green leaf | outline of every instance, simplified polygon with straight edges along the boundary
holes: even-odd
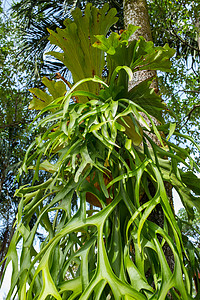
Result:
[[[112,75],[110,83],[111,86],[111,88],[114,83],[114,81],[116,77],[120,70],[123,70],[121,69],[125,70],[129,77],[129,81],[131,81],[133,77],[133,75],[132,71],[129,67],[125,66],[117,66]]]
[[[37,88],[33,88],[28,90],[33,94],[33,99],[30,103],[29,105],[29,109],[32,109],[41,110],[51,103],[53,101],[53,97],[49,95],[43,91]]]
[[[130,254],[128,252],[124,254],[125,258],[125,262],[126,266],[131,282],[132,286],[138,291],[142,290],[143,289],[148,290],[152,292],[153,292],[153,288],[149,285],[146,279],[140,272],[133,262],[130,258]]]
[[[143,136],[143,131],[141,127],[138,122],[134,119],[128,116],[126,116],[117,119],[118,123],[120,123],[121,126],[122,124],[124,128],[125,126],[125,132],[128,138],[130,138],[135,146],[137,146],[141,144]]]
[[[181,171],[181,178],[184,184],[195,193],[195,194],[200,195],[200,178],[197,177],[192,171],[184,172]]]
[[[167,142],[173,134],[176,128],[176,123],[171,123],[170,121],[169,133],[167,137]]]
[[[140,106],[152,116],[156,118],[158,120],[163,123],[162,111],[166,111],[167,109],[166,105],[163,103],[161,97],[156,94],[153,88],[149,88],[152,82],[151,80],[147,80],[142,82],[138,85],[134,87],[127,94],[126,98],[131,100]]]
[[[108,11],[109,6],[106,4],[103,8],[99,9],[91,6],[91,4],[87,4],[84,15],[78,7],[71,13],[75,21],[67,20],[63,24],[67,27],[64,29],[57,28],[57,33],[56,33],[49,29],[50,35],[49,39],[53,45],[54,44],[58,46],[63,50],[62,54],[55,52],[56,51],[47,53],[61,60],[71,72],[75,83],[84,78],[93,77],[96,75],[101,77],[105,62],[103,52],[96,48],[91,47],[95,40],[94,36],[99,34],[106,35],[109,29],[117,20],[116,16],[116,11],[114,8]],[[93,93],[97,95],[99,88],[91,82],[83,84],[82,89]]]
[[[108,54],[110,55],[114,55],[116,52],[116,48],[120,47],[122,45],[126,45],[127,47],[129,39],[131,36],[140,26],[135,26],[131,24],[129,24],[127,29],[123,31],[121,35],[117,34],[119,33],[113,32],[111,34],[107,39],[105,36],[106,35],[95,35],[95,37],[97,40],[92,46],[102,50]]]
[[[152,41],[146,42],[143,37],[140,37],[139,41],[138,41],[134,59],[132,62],[131,67],[133,71],[144,70],[158,70],[166,72],[170,72],[171,70],[171,63],[169,59],[175,54],[175,50],[170,48],[167,43],[164,47],[155,47]]]

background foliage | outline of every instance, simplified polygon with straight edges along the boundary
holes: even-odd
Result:
[[[27,79],[24,73],[17,71],[15,35],[15,26],[3,11],[1,8],[0,23],[0,171],[0,214],[1,218],[0,227],[0,260],[2,260],[6,254],[9,243],[14,231],[12,227],[15,219],[18,205],[18,199],[14,197],[14,193],[19,184],[14,182],[17,171],[25,153],[27,145],[31,140],[27,131],[27,125],[31,119],[27,106],[27,104],[30,100],[27,89]]]

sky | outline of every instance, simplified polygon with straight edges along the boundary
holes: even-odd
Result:
[[[11,0],[2,0],[2,5],[4,10],[8,10],[10,8],[11,4],[13,1]]]

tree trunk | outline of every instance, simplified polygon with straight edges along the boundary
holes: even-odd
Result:
[[[151,32],[149,19],[148,15],[147,4],[145,0],[124,0],[124,22],[126,28],[130,24],[141,27],[132,35],[131,40],[136,39],[143,35],[146,41],[152,41],[152,37]],[[144,80],[149,79],[156,76],[156,71],[139,71],[134,73],[134,77],[129,87],[131,89],[132,87],[137,85]],[[163,228],[164,220],[164,214],[162,208],[158,205],[155,209],[150,216],[150,220],[154,222],[158,225]],[[165,244],[163,248],[165,255],[169,265],[170,269],[173,270],[174,266],[174,259],[173,254],[168,244]],[[172,203],[172,190],[170,184],[166,183],[165,186],[166,190],[170,203]],[[145,194],[141,200],[143,204],[145,202],[149,199]],[[155,143],[159,143],[157,139],[153,138]],[[155,82],[153,87],[157,87],[157,82]]]
[[[133,24],[135,26],[140,26],[140,28],[131,36],[130,40],[132,40],[139,39],[140,35],[144,37],[146,41],[152,41],[152,36],[150,26],[149,18],[148,14],[147,5],[145,0],[124,0],[124,23],[126,28],[129,24]],[[130,89],[137,85],[141,82],[147,79],[154,77],[156,77],[156,72],[154,71],[138,71],[134,73],[134,75],[133,79],[129,86]],[[157,87],[155,83],[153,87]]]
[[[8,210],[7,224],[6,228],[2,236],[2,241],[0,249],[0,263],[4,259],[7,253],[8,249],[10,245],[10,243],[14,234],[15,230],[14,224],[16,220],[14,219],[11,225],[9,225],[9,212]],[[6,260],[5,259],[0,268],[0,282],[1,282],[6,262]]]
[[[131,40],[137,39],[141,36],[143,36],[144,37],[146,41],[152,41],[152,37],[149,20],[148,14],[146,1],[144,0],[124,0],[124,21],[126,28],[129,24],[133,24],[135,26],[140,26],[140,29],[139,29],[132,35]]]
[[[199,15],[196,19],[196,23],[197,33],[197,38],[198,48],[200,51],[200,19]]]

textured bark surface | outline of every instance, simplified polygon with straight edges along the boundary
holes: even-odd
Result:
[[[152,41],[152,38],[150,26],[148,14],[146,1],[144,0],[125,0],[124,3],[124,20],[125,26],[128,26],[128,24],[132,24],[136,26],[140,26],[140,30],[139,28],[132,36],[130,40],[137,39],[141,36],[143,36],[144,37],[146,41]]]
[[[148,14],[147,5],[145,0],[125,0],[124,3],[124,23],[126,28],[129,24],[132,24],[136,26],[140,26],[140,28],[131,36],[130,41],[133,40],[137,39],[141,36],[143,36],[144,37],[146,41],[152,41],[152,36],[150,26],[149,18]],[[132,81],[129,86],[130,89],[134,87],[136,85],[145,80],[156,76],[156,72],[154,71],[139,71],[134,73],[134,77]]]
[[[152,36],[151,32],[149,19],[147,7],[146,0],[124,0],[124,22],[126,29],[130,23],[131,24],[135,26],[140,26],[140,28],[130,37],[130,41],[132,40],[139,39],[140,35],[144,37],[146,41],[152,41]],[[133,78],[131,82],[129,82],[129,89],[131,89],[135,86],[136,86],[143,81],[144,81],[151,78],[156,78],[156,71],[138,71],[134,73]],[[155,79],[150,86],[154,88],[157,90],[158,88],[157,82]],[[146,121],[149,126],[151,126],[149,119],[148,119],[144,113],[140,113]],[[155,143],[159,143],[155,135],[154,134],[150,134],[150,136]],[[159,124],[158,123],[156,119],[152,117],[152,120],[153,118],[155,124]],[[147,144],[150,145],[148,141],[147,140]]]
[[[124,22],[126,28],[130,24],[141,27],[132,36],[130,40],[137,39],[142,36],[148,41],[152,41],[152,38],[150,26],[146,1],[147,0],[124,0]],[[141,82],[149,78],[156,77],[156,71],[140,71],[135,73],[134,72],[134,76],[133,80],[129,86],[130,90],[134,86],[138,85]],[[160,205],[159,204],[149,217],[152,222],[156,222],[156,224],[163,228],[164,222],[164,214]],[[163,248],[169,267],[173,272],[174,266],[174,257],[172,252],[169,246],[166,243]],[[172,190],[170,184],[166,183],[165,186],[169,200],[173,208],[172,197]],[[142,204],[143,203],[149,200],[145,194],[141,200]],[[158,145],[159,143],[156,137],[151,135],[151,137]],[[156,83],[153,87],[157,88]]]
[[[198,48],[200,51],[200,17],[197,17],[196,23],[197,33],[197,38]]]
[[[15,231],[14,227],[15,219],[14,220],[10,227],[9,225],[9,221],[7,221],[7,225],[6,229],[2,235],[2,242],[0,246],[0,262],[3,261],[3,260],[7,253],[10,243]],[[4,270],[6,262],[6,260],[5,260],[0,267],[0,282],[2,279],[2,277]],[[9,211],[8,213],[8,218],[9,216]]]

